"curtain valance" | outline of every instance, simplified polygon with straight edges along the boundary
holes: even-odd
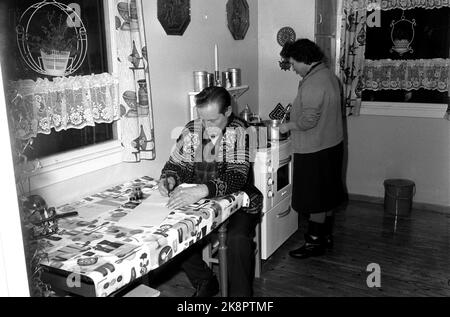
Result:
[[[350,10],[351,9],[355,10],[359,10],[363,8],[369,11],[374,9],[389,10],[396,9],[400,9],[405,10],[418,8],[431,9],[437,9],[445,7],[450,7],[450,0],[354,0],[350,1],[343,1],[344,9]]]
[[[379,1],[381,6],[381,10],[401,9],[404,10],[419,8],[430,9],[437,9],[445,7],[450,7],[450,0],[385,0]]]
[[[364,89],[375,90],[385,90],[383,89],[395,90],[399,89],[406,90],[415,90],[420,89],[437,90],[441,92],[448,91],[448,87],[450,64],[450,59],[441,59],[400,60],[392,60],[388,59],[378,60],[365,60],[364,73]]]
[[[84,76],[61,77],[55,78],[51,82],[47,79],[29,80],[22,80],[9,83],[9,90],[12,95],[10,100],[12,100],[11,109],[13,129],[16,137],[23,139],[34,137],[39,133],[50,134],[52,128],[59,131],[71,128],[81,129],[87,126],[93,126],[97,123],[110,123],[120,118],[120,114],[118,90],[118,79],[107,73]]]

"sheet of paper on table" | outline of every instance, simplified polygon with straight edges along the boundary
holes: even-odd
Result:
[[[68,212],[77,211],[78,213],[78,217],[86,219],[94,219],[101,215],[121,206],[121,202],[111,201],[104,199],[93,203],[88,201],[84,201],[73,203],[69,205],[58,207],[58,213],[64,213]]]
[[[142,201],[140,205],[139,205],[118,221],[118,225],[129,226],[143,226],[147,227],[160,225],[165,218],[166,218],[170,211],[166,206],[168,202],[169,197],[165,197],[160,194],[158,190],[153,190],[148,198]]]

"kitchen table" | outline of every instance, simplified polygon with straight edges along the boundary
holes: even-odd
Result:
[[[134,210],[142,201],[157,191],[156,187],[157,183],[153,178],[145,176],[56,208],[58,214],[77,211],[78,216],[59,219],[58,224],[59,228],[58,233],[42,239],[48,256],[40,263],[43,269],[43,279],[54,288],[83,296],[105,297],[120,289],[136,279],[161,266],[204,237],[223,223],[237,210],[248,204],[248,197],[243,191],[215,199],[203,199],[192,205],[173,211],[167,211],[167,216],[160,224],[151,226],[129,225],[121,225],[120,220]],[[143,193],[142,200],[133,201],[129,199],[135,187],[140,187]],[[221,276],[221,281],[226,281],[226,276]],[[221,283],[222,287],[226,288],[226,283]],[[222,289],[222,295],[226,294],[226,290]],[[221,269],[220,274],[227,273]]]

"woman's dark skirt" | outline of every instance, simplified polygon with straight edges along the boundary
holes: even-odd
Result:
[[[313,153],[303,154],[294,153],[293,182],[292,208],[298,212],[307,213],[319,213],[329,211],[339,206],[346,198],[342,177],[343,161],[343,151],[344,153],[343,141],[339,145]]]

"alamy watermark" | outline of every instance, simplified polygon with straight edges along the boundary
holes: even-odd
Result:
[[[381,287],[381,268],[379,264],[375,263],[371,263],[367,266],[366,271],[368,272],[372,272],[367,276],[366,283],[369,288],[371,288],[377,287],[377,288]]]
[[[347,9],[351,12],[366,10],[368,14],[366,20],[367,27],[381,27],[381,0],[355,0],[350,4],[348,5]],[[354,23],[358,23],[355,20]]]
[[[226,127],[225,133],[220,129],[216,127],[212,127],[204,128],[201,121],[194,121],[193,125],[189,128],[185,127],[182,131],[172,149],[172,159],[181,163],[208,162],[229,162],[234,163],[251,162],[255,162],[260,158],[256,155],[260,148],[264,148],[270,143],[268,137],[268,129],[272,129],[273,134],[282,135],[278,127],[274,128],[262,126],[257,128],[253,126],[245,127]],[[279,159],[279,149],[276,145],[271,148],[270,155],[271,161],[276,164]],[[173,129],[171,134],[172,138],[180,133],[180,127]]]

